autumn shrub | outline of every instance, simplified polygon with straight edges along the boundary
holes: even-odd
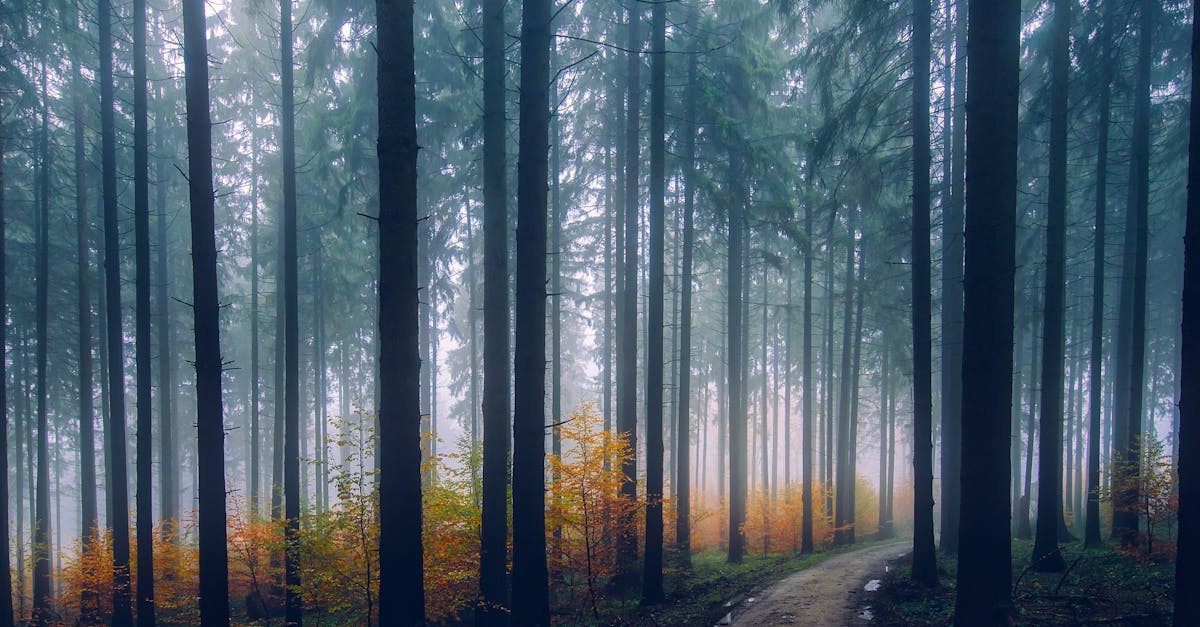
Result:
[[[1136,459],[1126,458],[1117,453],[1110,462],[1112,482],[1109,488],[1101,492],[1101,499],[1109,503],[1115,511],[1128,512],[1136,516],[1144,525],[1145,555],[1153,554],[1155,548],[1156,530],[1163,529],[1169,533],[1178,513],[1178,500],[1177,477],[1174,464],[1162,441],[1152,437],[1138,437],[1134,443],[1138,454]],[[1130,500],[1126,495],[1137,495]]]

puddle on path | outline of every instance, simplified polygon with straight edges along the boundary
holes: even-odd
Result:
[[[879,590],[881,586],[881,580],[877,579],[873,579],[868,582],[864,585],[864,590],[868,592],[874,592]]]
[[[858,614],[858,618],[859,618],[865,621],[869,621],[873,620],[873,613],[869,605],[862,609]]]

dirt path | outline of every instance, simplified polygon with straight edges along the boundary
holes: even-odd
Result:
[[[870,623],[855,616],[864,581],[870,576],[883,571],[885,563],[909,552],[912,543],[902,541],[846,553],[832,557],[813,567],[793,574],[773,584],[767,589],[745,601],[733,613],[733,626],[765,626],[788,625],[823,626],[861,625]]]

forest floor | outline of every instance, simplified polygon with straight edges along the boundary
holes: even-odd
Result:
[[[867,622],[857,612],[864,585],[872,574],[885,569],[888,563],[911,551],[911,542],[899,541],[836,555],[816,566],[793,574],[775,583],[753,598],[749,599],[733,612],[733,625],[758,626],[797,625],[820,626],[827,625],[833,627]]]
[[[1068,569],[1062,573],[1036,573],[1028,568],[1032,552],[1032,541],[1013,540],[1014,625],[1109,625],[1145,626],[1170,624],[1174,592],[1173,544],[1163,543],[1162,549],[1148,555],[1142,550],[1126,552],[1107,547],[1084,550],[1080,541],[1063,543],[1062,550]],[[949,626],[952,622],[957,565],[955,559],[938,554],[939,586],[928,588],[911,582],[911,555],[893,560],[886,568],[878,568],[872,578],[880,580],[876,590],[860,596],[858,612],[869,611],[875,625]]]
[[[861,590],[867,576],[910,549],[911,540],[870,541],[849,547],[806,555],[776,554],[765,556],[749,554],[741,564],[728,564],[722,551],[693,555],[691,569],[668,569],[667,576],[668,599],[664,604],[641,608],[636,601],[612,602],[601,610],[601,615],[618,616],[614,621],[599,621],[593,624],[649,626],[709,626],[721,624],[746,625],[842,625],[841,617],[851,615],[856,605],[849,601],[855,592]],[[785,616],[790,603],[812,603],[791,623],[759,613],[778,606],[779,616]],[[815,616],[837,618],[830,623],[814,622]]]

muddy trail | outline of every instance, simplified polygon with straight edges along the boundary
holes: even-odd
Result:
[[[789,625],[822,626],[867,625],[872,624],[859,609],[864,603],[864,585],[870,578],[883,572],[887,563],[911,551],[911,541],[900,541],[834,556],[813,567],[795,573],[772,584],[764,590],[742,601],[722,623],[738,626],[766,626]]]

